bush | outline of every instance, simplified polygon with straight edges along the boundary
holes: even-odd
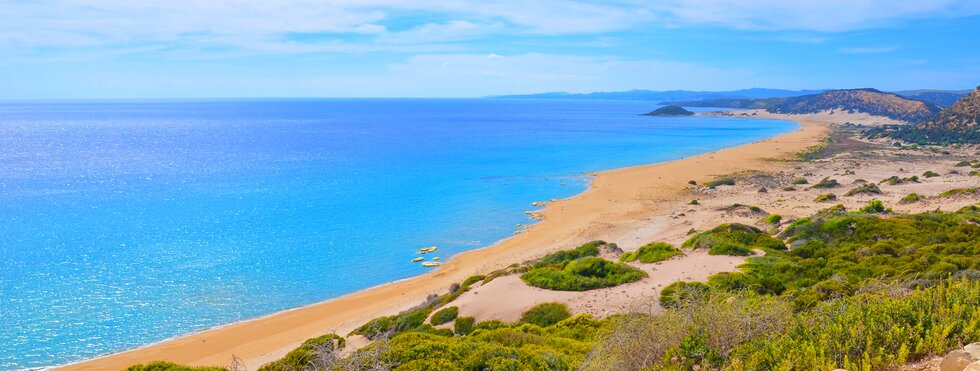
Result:
[[[853,196],[862,194],[873,195],[878,195],[882,194],[882,192],[877,185],[869,183],[867,184],[862,184],[862,185],[852,189],[845,193],[845,196]]]
[[[821,189],[832,188],[840,187],[840,185],[837,180],[829,178],[824,178],[820,181],[809,188]]]
[[[437,326],[442,324],[447,323],[456,319],[458,315],[458,307],[453,306],[438,311],[432,315],[431,320],[430,319],[431,324]]]
[[[943,192],[938,195],[941,197],[951,197],[965,195],[974,195],[978,193],[978,188],[959,188],[957,189],[953,189]]]
[[[780,215],[776,214],[771,214],[767,216],[760,219],[760,222],[767,224],[777,225],[781,223],[782,218]]]
[[[747,256],[753,254],[753,249],[774,250],[786,250],[785,243],[754,227],[736,223],[721,225],[711,230],[699,233],[683,243],[682,247],[694,249],[708,249],[710,255],[724,255]]]
[[[193,367],[162,361],[157,361],[146,364],[139,364],[131,366],[126,369],[128,371],[226,371],[227,369],[223,367]]]
[[[521,315],[520,323],[524,323],[533,324],[542,327],[550,326],[570,317],[571,315],[565,303],[553,303],[544,303],[536,305]]]
[[[837,200],[837,198],[835,194],[831,193],[827,193],[819,196],[814,200],[817,202],[825,202]]]
[[[462,336],[470,334],[474,330],[475,318],[473,317],[459,317],[455,319],[454,326],[454,331],[456,335]]]
[[[595,257],[584,257],[567,263],[562,266],[549,266],[534,268],[521,275],[521,279],[529,285],[545,289],[565,291],[585,291],[599,288],[610,287],[637,281],[647,276],[645,272],[636,268]]]
[[[917,291],[907,295],[890,295],[888,291],[860,295],[844,300],[825,303],[811,311],[797,315],[796,324],[779,336],[747,342],[733,351],[729,360],[731,370],[762,370],[789,369],[800,370],[844,368],[850,370],[872,370],[895,369],[909,362],[934,354],[943,354],[961,344],[976,341],[980,336],[980,286],[975,282],[957,282]]]
[[[918,183],[919,181],[918,177],[914,176],[905,178],[901,178],[897,176],[892,176],[882,180],[878,184],[885,183],[892,185],[898,185],[906,183]]]
[[[626,253],[620,256],[619,260],[623,262],[630,262],[638,260],[643,263],[651,263],[663,261],[677,255],[682,255],[682,252],[673,246],[663,242],[657,242],[642,246],[637,251],[630,253]]]
[[[792,184],[797,185],[804,185],[809,183],[807,179],[805,178],[796,178],[792,183]]]
[[[432,310],[428,305],[420,308],[410,310],[391,316],[375,318],[354,330],[348,335],[362,335],[372,340],[377,339],[392,333],[396,333],[409,330],[422,325]]]
[[[871,214],[882,213],[886,211],[886,209],[882,201],[875,199],[871,199],[866,206],[862,208],[858,211],[862,213]]]
[[[907,195],[900,199],[899,204],[909,204],[917,202],[923,198],[921,195],[915,193],[911,193]]]
[[[938,177],[941,175],[937,173],[932,171],[927,171],[923,173],[923,177],[927,178]]]
[[[557,266],[561,266],[573,260],[589,256],[595,256],[599,255],[598,247],[608,244],[603,241],[593,241],[571,250],[564,250],[549,254],[536,261],[533,265],[534,267]]]
[[[698,200],[694,199],[695,200],[691,200],[688,204],[689,205],[698,205],[700,204]]]
[[[709,292],[709,286],[700,282],[693,282],[677,281],[665,287],[661,291],[659,298],[660,305],[666,308],[676,306],[683,301],[697,300]]]
[[[304,369],[316,357],[317,353],[325,349],[334,350],[345,348],[345,339],[339,335],[333,334],[328,334],[306,340],[303,344],[288,353],[281,359],[266,364],[257,369],[260,371],[278,371],[297,370]]]
[[[712,181],[710,181],[705,184],[707,187],[712,188],[719,186],[726,185],[731,186],[735,185],[735,180],[731,178],[721,178],[723,179],[719,179]]]

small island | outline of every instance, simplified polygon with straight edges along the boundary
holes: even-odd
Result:
[[[645,114],[645,115],[650,116],[689,116],[694,115],[694,113],[685,109],[680,106],[676,105],[668,105],[655,110]]]

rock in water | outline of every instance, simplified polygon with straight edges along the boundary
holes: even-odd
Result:
[[[653,116],[689,116],[694,115],[694,113],[676,105],[669,105],[657,109],[644,115]]]

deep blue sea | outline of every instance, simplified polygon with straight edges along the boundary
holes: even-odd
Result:
[[[676,159],[762,139],[798,128],[795,122],[695,117],[673,118],[638,116],[656,107],[651,102],[465,99],[453,100],[313,99],[305,100],[234,100],[0,103],[0,370],[59,364],[128,349],[199,330],[316,302],[426,271],[411,261],[417,248],[437,244],[442,259],[513,235],[517,223],[527,223],[531,202],[571,196],[586,189],[588,172]]]

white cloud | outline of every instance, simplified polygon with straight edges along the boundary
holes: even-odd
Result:
[[[649,1],[625,0],[594,2],[579,0],[459,0],[455,1],[435,0],[187,0],[183,1],[133,0],[0,0],[0,48],[24,50],[49,49],[80,49],[115,48],[132,50],[134,45],[160,44],[171,50],[250,50],[258,52],[354,52],[405,49],[407,45],[439,44],[450,52],[449,44],[503,34],[514,35],[592,35],[648,27],[674,27],[712,25],[727,28],[832,32],[882,26],[905,20],[933,17],[967,16],[980,13],[980,2],[973,0],[668,0]],[[423,23],[413,19],[413,14],[423,14]],[[317,35],[306,39],[294,35]],[[806,35],[811,41],[819,36]]]
[[[662,0],[655,5],[656,11],[687,25],[700,25],[707,24],[742,29],[777,30],[806,30],[824,32],[836,32],[887,26],[899,21],[935,17],[961,17],[980,13],[980,2],[972,0],[769,0]]]
[[[471,96],[475,91],[487,95],[557,91],[583,92],[608,90],[653,89],[721,89],[734,88],[751,81],[760,81],[746,71],[714,69],[681,62],[650,60],[635,60],[612,57],[589,57],[534,53],[512,55],[482,54],[434,54],[413,56],[405,62],[389,65],[384,72],[375,72],[370,76],[349,76],[340,81],[323,82],[321,86],[342,86],[348,94],[353,89],[364,89],[363,96],[376,96],[378,91],[383,91],[392,96]],[[375,86],[364,81],[377,81],[384,86]],[[319,95],[331,95],[327,92]]]
[[[885,53],[895,51],[900,48],[893,46],[889,46],[887,47],[855,47],[843,48],[839,49],[840,52],[850,54],[870,54]]]

